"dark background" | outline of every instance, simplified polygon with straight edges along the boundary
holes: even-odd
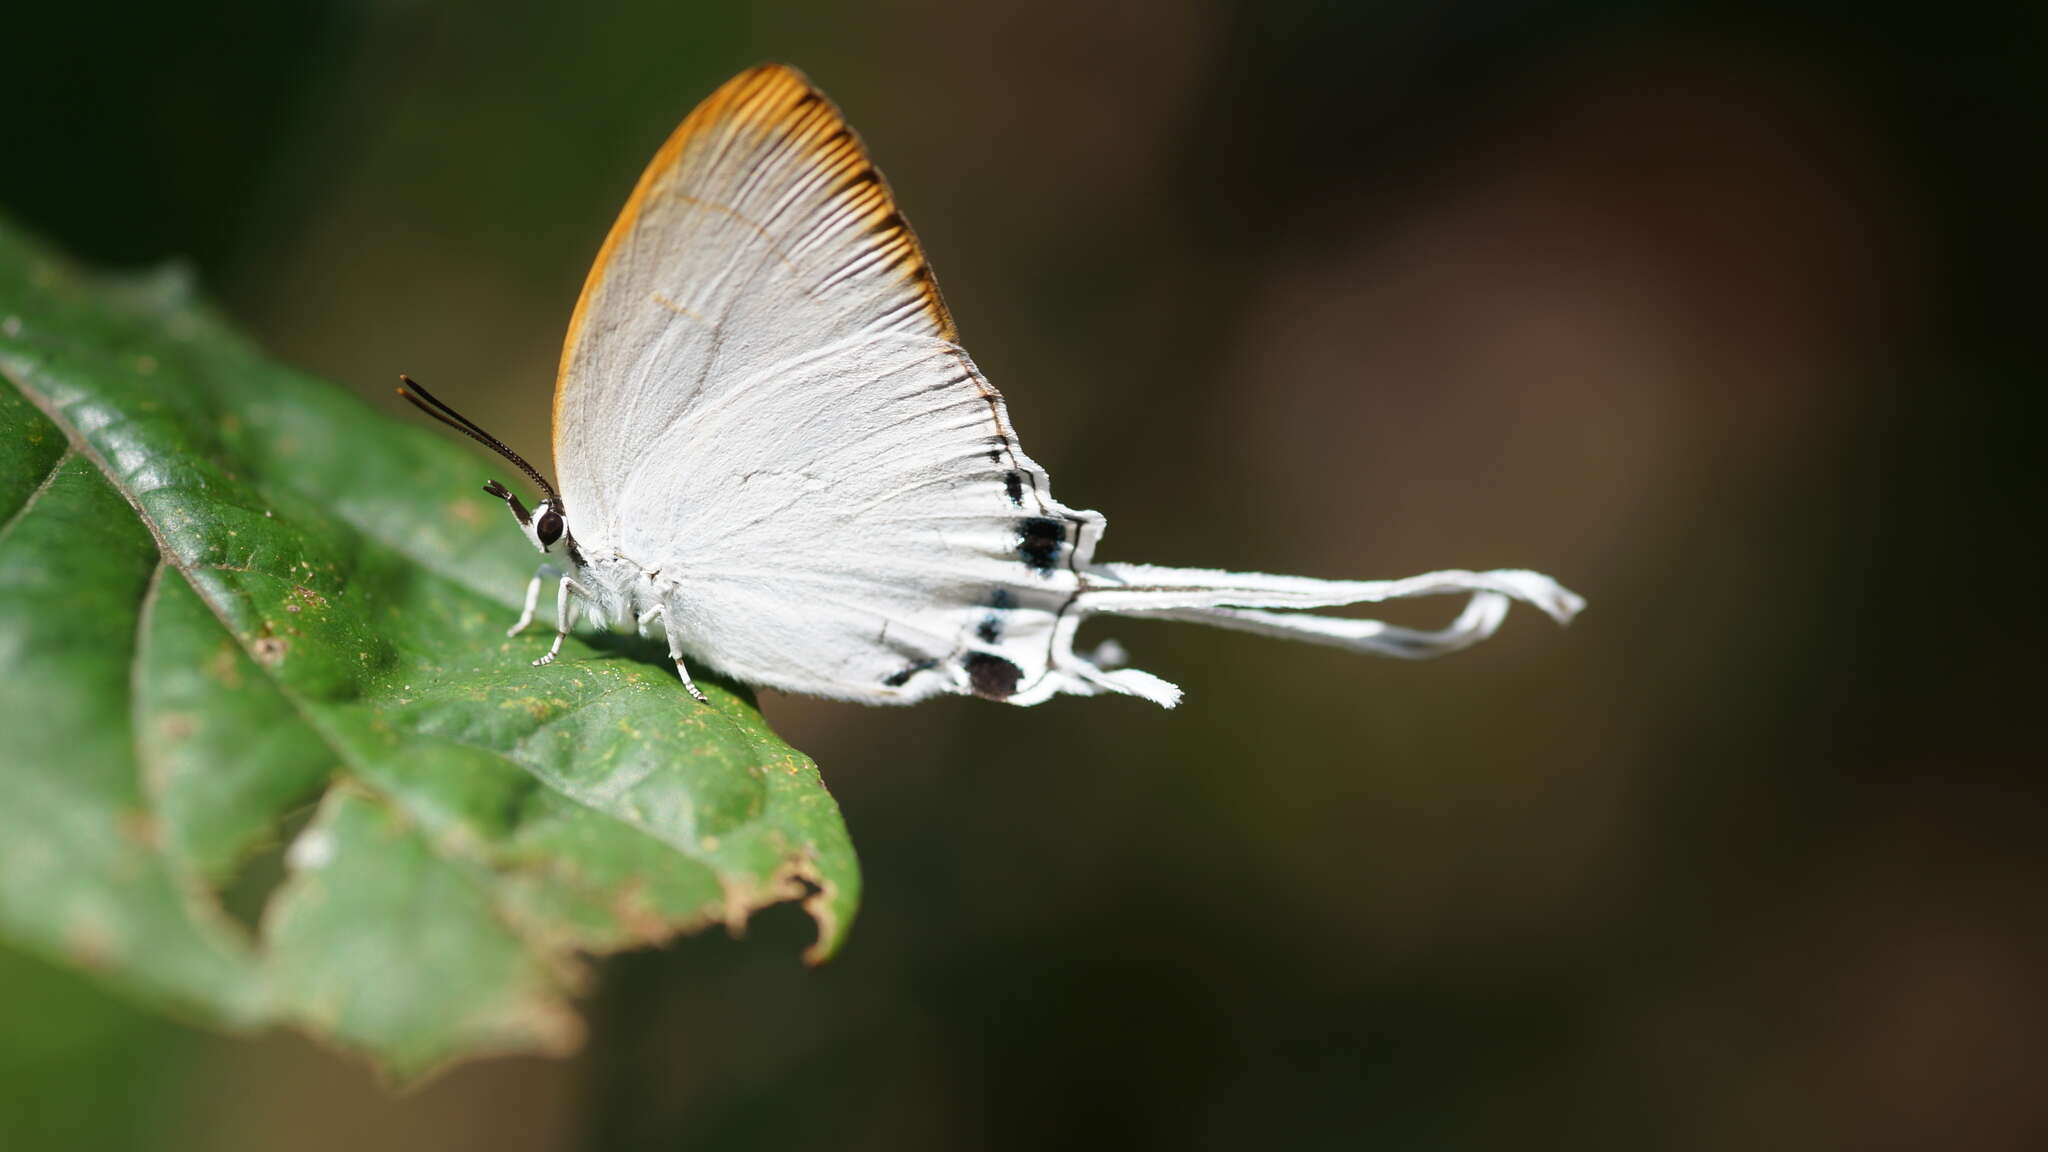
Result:
[[[18,1149],[478,1149],[1134,1147],[2046,1147],[2041,819],[2040,276],[2025,254],[2039,208],[2043,58],[2038,7],[1259,2],[1119,6],[1089,3],[189,3],[10,5],[0,70],[0,207],[89,259],[123,267],[180,258],[272,352],[401,413],[388,385],[404,369],[538,457],[559,338],[589,259],[640,168],[676,120],[731,72],[766,58],[803,66],[859,126],[921,233],[965,336],[1066,501],[1110,514],[1104,558],[1380,578],[1442,567],[1535,566],[1587,594],[1591,608],[1567,633],[1522,610],[1483,648],[1419,667],[1156,623],[1115,627],[1142,665],[1188,689],[1178,713],[1123,700],[1064,701],[1026,712],[963,700],[887,712],[768,696],[770,719],[822,764],[864,858],[867,900],[845,954],[818,972],[796,960],[810,927],[795,911],[602,966],[581,1056],[470,1064],[405,1097],[294,1035],[225,1039],[140,1012],[69,973],[0,951],[0,1143]]]

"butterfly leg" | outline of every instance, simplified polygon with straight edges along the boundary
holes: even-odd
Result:
[[[574,623],[574,614],[580,603],[571,596],[572,591],[581,594],[586,591],[570,577],[565,575],[560,577],[557,599],[557,613],[558,629],[549,651],[542,657],[533,661],[534,666],[542,666],[550,664],[557,658],[563,641]]]
[[[684,686],[691,696],[701,703],[709,704],[708,699],[700,689],[696,686],[691,678],[681,654],[675,650],[675,641],[671,639],[671,653],[677,670]]]
[[[647,625],[656,618],[660,618],[669,641],[670,654],[684,686],[691,696],[701,703],[709,703],[708,699],[694,683],[687,669],[679,641],[667,624],[667,613],[664,605],[658,604],[638,616],[637,621],[641,636],[647,636]]]
[[[505,632],[508,637],[516,636],[530,626],[534,618],[541,590],[546,580],[562,576],[560,570],[552,564],[542,564],[535,573],[530,582],[525,596],[523,610],[516,623]]]

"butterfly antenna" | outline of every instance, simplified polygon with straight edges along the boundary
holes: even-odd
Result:
[[[522,470],[548,498],[558,512],[565,511],[559,495],[551,484],[519,454],[434,396],[407,375],[401,374],[402,386],[397,389],[398,394],[428,415],[474,439],[502,456]]]

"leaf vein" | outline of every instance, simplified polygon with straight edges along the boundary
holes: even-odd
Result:
[[[21,506],[0,528],[0,543],[4,541],[52,486],[65,465],[76,453],[75,446],[68,446],[52,464],[47,472]]]

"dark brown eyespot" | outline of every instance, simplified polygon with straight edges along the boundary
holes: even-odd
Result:
[[[562,536],[564,529],[564,522],[560,515],[550,509],[540,516],[535,525],[536,536],[544,549],[552,547]]]

